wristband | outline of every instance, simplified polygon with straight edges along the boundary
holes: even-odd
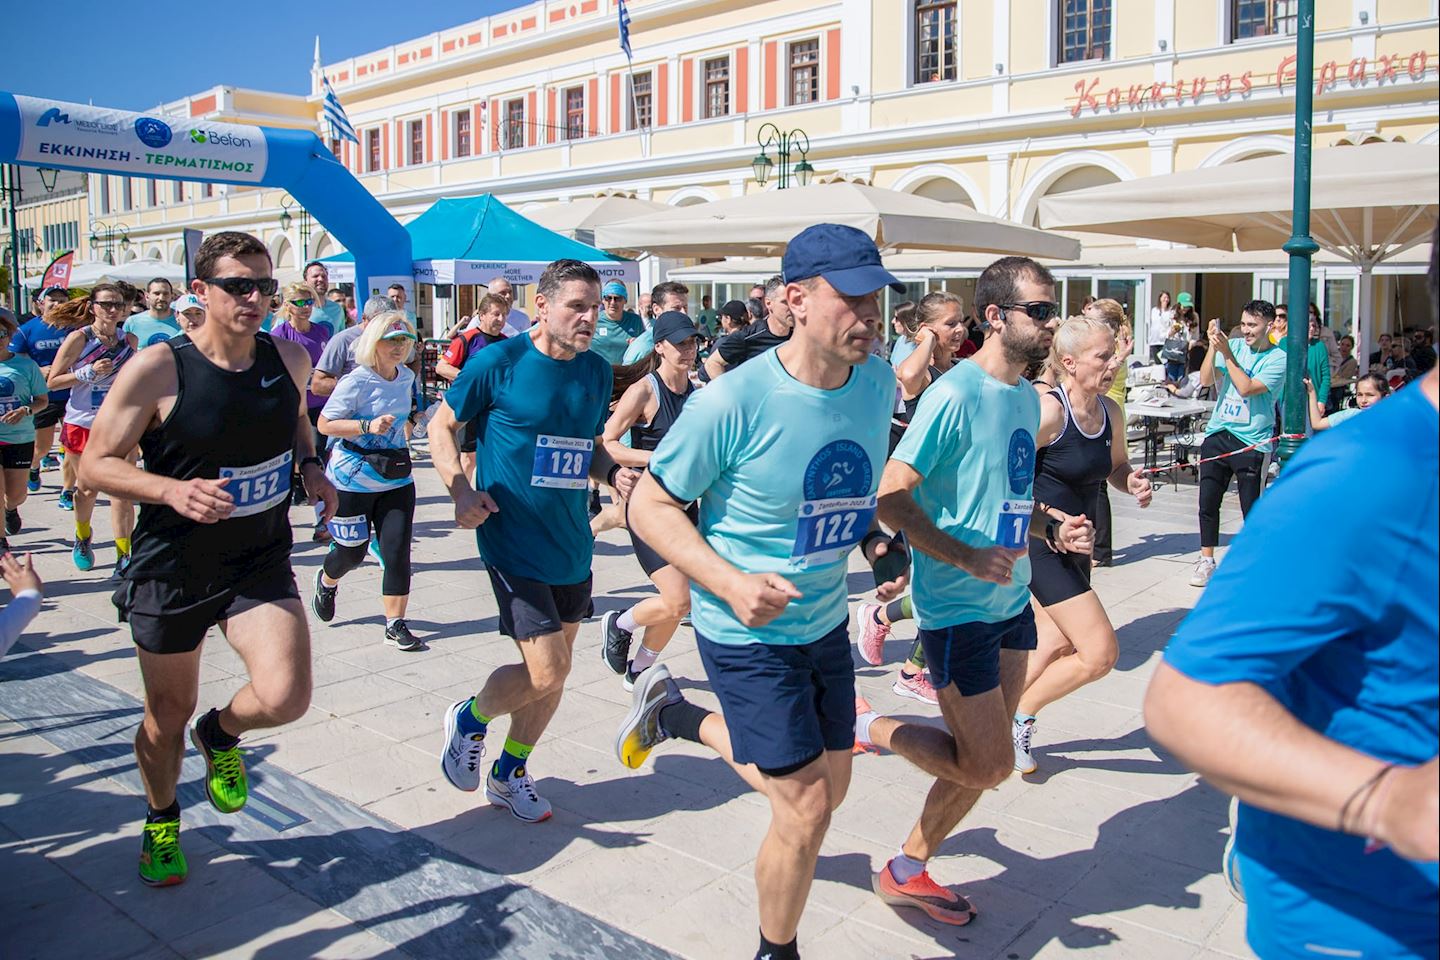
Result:
[[[360,435],[366,435],[370,433],[370,429],[371,421],[368,419],[359,419],[360,429]]]
[[[622,467],[618,463],[612,465],[606,475],[606,485],[614,489],[615,485],[614,480],[619,471]]]
[[[868,563],[870,548],[876,540],[883,540],[890,542],[891,538],[880,529],[875,529],[867,532],[862,538],[860,545],[862,556],[866,558]]]
[[[308,465],[312,464],[322,469],[324,468],[324,462],[319,456],[311,455],[302,458],[299,463],[299,467],[302,471]]]
[[[1061,522],[1052,517],[1047,520],[1045,531],[1045,537],[1052,545],[1060,546],[1059,533]]]

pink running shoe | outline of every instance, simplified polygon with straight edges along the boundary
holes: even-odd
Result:
[[[938,705],[938,697],[929,677],[928,669],[908,676],[901,671],[892,687],[893,692],[901,696],[913,699],[931,705]]]
[[[880,609],[878,604],[863,603],[858,606],[856,617],[860,635],[858,646],[861,657],[868,664],[877,666],[883,664],[883,648],[891,629],[889,625],[877,622],[875,615]]]
[[[852,749],[852,755],[858,755],[866,753],[880,754],[880,750],[872,744],[862,744],[857,738]],[[872,707],[864,697],[857,694],[855,702],[855,711],[857,716],[872,711]]]

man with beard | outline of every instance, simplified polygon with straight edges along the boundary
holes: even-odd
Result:
[[[1058,310],[1053,277],[1044,267],[1027,258],[1006,257],[990,265],[978,280],[974,296],[992,330],[979,351],[933,383],[922,396],[911,423],[887,465],[880,483],[879,508],[882,522],[904,534],[915,552],[913,599],[919,634],[948,731],[880,716],[857,701],[856,745],[889,748],[936,777],[918,822],[899,851],[872,880],[875,891],[886,903],[917,907],[939,922],[967,924],[977,912],[964,897],[932,881],[925,865],[983,793],[1008,778],[1014,765],[1011,721],[1024,686],[1028,653],[1037,646],[1036,625],[1029,603],[1028,537],[1041,535],[1054,549],[1088,554],[1094,531],[1089,521],[1032,501],[1032,488],[1040,414],[1038,394],[1021,373],[1049,355]]]

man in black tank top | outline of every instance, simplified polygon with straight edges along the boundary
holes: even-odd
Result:
[[[84,484],[142,504],[131,566],[114,599],[122,622],[130,622],[145,688],[145,715],[136,739],[137,758],[149,805],[140,860],[141,880],[155,887],[183,882],[187,869],[179,845],[179,808],[175,790],[183,757],[185,727],[197,704],[201,640],[217,624],[246,665],[251,681],[222,709],[211,709],[195,720],[190,737],[207,762],[207,797],[220,812],[236,813],[247,800],[247,780],[238,745],[241,734],[297,720],[309,706],[311,686],[310,635],[290,565],[289,488],[293,461],[298,459],[308,492],[324,502],[323,519],[333,516],[337,498],[316,456],[304,403],[311,367],[304,347],[257,332],[276,287],[266,246],[246,233],[224,232],[208,236],[198,251],[193,291],[207,306],[205,325],[137,356],[123,370],[96,420],[80,466]],[[142,471],[125,457],[139,444],[147,467]]]

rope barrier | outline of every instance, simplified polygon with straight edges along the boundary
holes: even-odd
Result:
[[[1215,456],[1187,462],[1183,464],[1173,464],[1169,466],[1159,466],[1141,469],[1135,472],[1144,476],[1170,471],[1179,466],[1198,468],[1201,464],[1222,460],[1280,440],[1291,439],[1305,440],[1307,435],[1302,433],[1298,434],[1279,434],[1266,440]]]

